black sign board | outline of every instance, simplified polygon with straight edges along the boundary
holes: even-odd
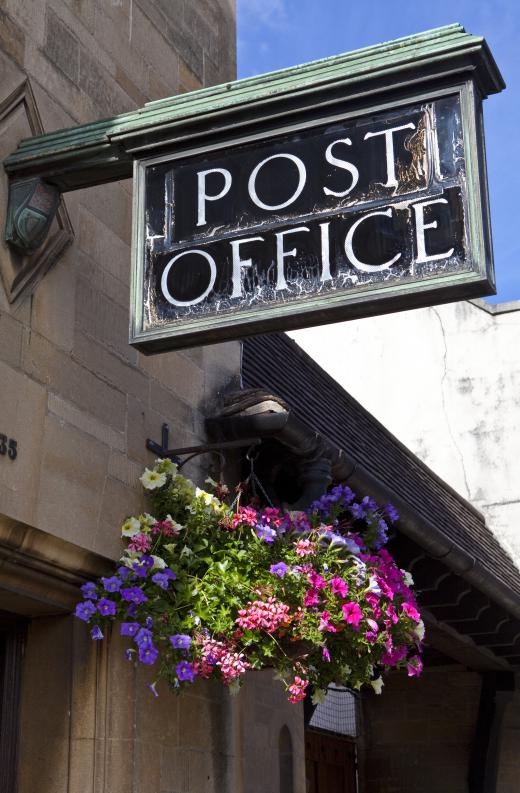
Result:
[[[210,343],[261,332],[307,326],[492,293],[493,276],[478,108],[469,82],[455,88],[332,116],[204,146],[137,162],[136,171],[136,231],[131,342],[146,352]]]

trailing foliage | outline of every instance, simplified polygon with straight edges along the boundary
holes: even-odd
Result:
[[[421,674],[420,652],[424,629],[411,588],[411,577],[397,566],[385,548],[388,526],[399,518],[391,504],[380,509],[368,496],[360,499],[346,486],[337,486],[305,512],[283,513],[279,509],[225,504],[229,489],[208,479],[210,493],[196,487],[168,460],[159,460],[152,471],[146,468],[141,480],[151,499],[153,513],[128,518],[121,528],[126,548],[116,575],[83,585],[84,600],[76,607],[76,616],[91,624],[91,638],[101,640],[106,625],[117,621],[121,634],[130,638],[126,657],[151,667],[175,689],[191,684],[196,678],[216,677],[235,690],[248,669],[275,667],[292,703],[302,699],[310,685],[316,702],[333,682],[357,689],[368,683],[380,694],[384,671],[394,667],[405,667],[411,677]]]

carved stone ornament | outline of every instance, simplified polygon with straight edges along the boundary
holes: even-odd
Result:
[[[7,219],[5,239],[0,241],[0,272],[8,301],[12,303],[33,290],[37,284],[74,238],[73,229],[64,203],[56,187],[37,177],[22,179],[13,183],[9,195],[7,174],[1,168],[0,175],[0,214]],[[13,89],[12,80],[5,95],[0,94],[0,159],[5,158],[16,146],[21,139],[38,135],[44,131],[28,78],[19,77],[18,84]]]

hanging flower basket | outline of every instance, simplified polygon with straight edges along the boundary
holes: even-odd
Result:
[[[158,460],[153,470],[146,469],[140,480],[150,496],[153,513],[128,518],[121,528],[126,547],[116,574],[82,586],[84,600],[76,606],[76,616],[90,624],[92,639],[100,640],[107,625],[115,622],[129,643],[125,656],[149,667],[156,674],[149,686],[155,695],[155,681],[163,677],[173,689],[183,688],[199,678],[216,678],[236,691],[246,671],[270,667],[276,669],[292,703],[303,699],[309,687],[317,701],[331,682],[358,689],[367,684],[380,694],[385,670],[404,667],[410,676],[418,676],[423,668],[419,654],[424,633],[409,574],[399,568],[385,548],[388,525],[399,518],[391,504],[380,509],[369,497],[359,498],[346,486],[337,486],[305,512],[283,513],[278,509],[226,504],[229,489],[208,479],[208,492],[197,488],[168,460]]]

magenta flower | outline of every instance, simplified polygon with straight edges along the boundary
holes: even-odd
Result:
[[[344,599],[347,595],[348,591],[348,587],[344,580],[338,576],[334,576],[330,581],[331,589],[334,594],[339,594]]]
[[[409,661],[407,665],[407,671],[409,677],[417,677],[421,675],[423,668],[423,664],[419,656],[413,656]]]
[[[320,621],[318,627],[319,630],[333,633],[337,633],[337,630],[330,620],[331,614],[327,611],[323,611],[320,616]]]
[[[319,597],[317,592],[309,589],[306,593],[304,597],[304,606],[311,606],[319,603]]]
[[[411,619],[418,623],[421,620],[420,615],[416,608],[411,604],[407,602],[404,602],[401,607],[403,613]]]
[[[359,624],[362,618],[362,613],[361,609],[357,603],[351,601],[342,605],[342,608],[344,619],[347,623],[352,625],[356,630],[359,628]]]
[[[308,580],[312,587],[317,590],[323,589],[326,587],[326,583],[322,576],[318,574],[313,568],[308,575]]]

